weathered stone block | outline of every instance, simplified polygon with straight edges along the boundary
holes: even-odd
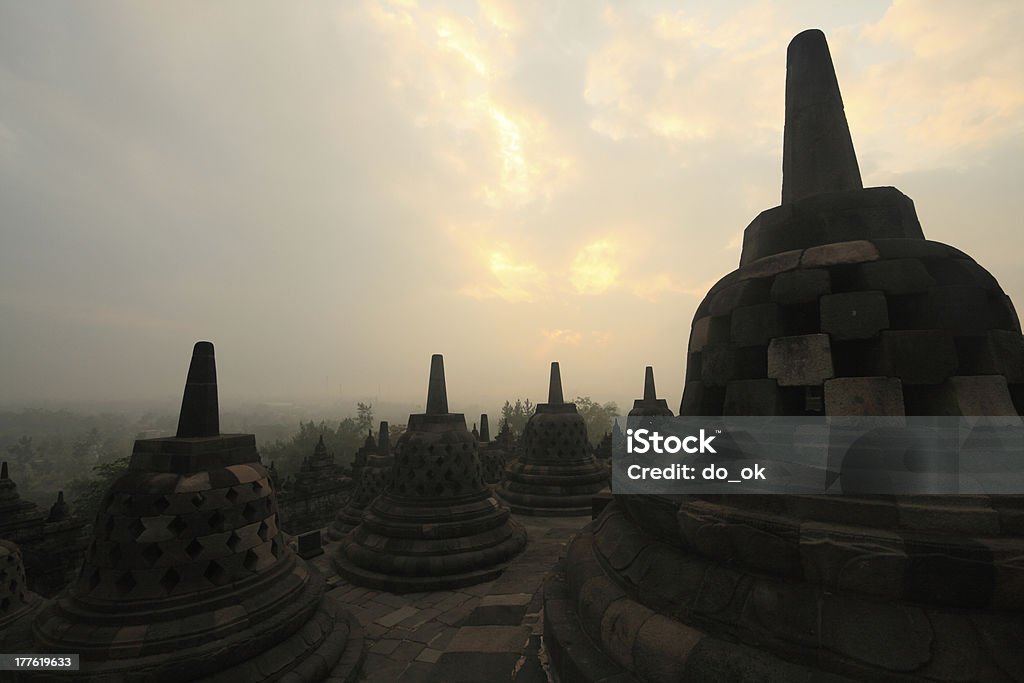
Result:
[[[880,331],[889,327],[889,318],[885,296],[878,290],[827,295],[820,299],[820,311],[821,329],[837,340],[860,339],[873,337]]]
[[[834,376],[829,337],[824,334],[816,334],[788,337],[782,337],[771,340],[768,350],[768,377],[778,380],[779,386],[800,386],[817,385]]]
[[[694,415],[699,416],[720,414],[724,399],[725,387],[708,387],[699,381],[686,382],[680,406],[680,415]]]
[[[889,377],[855,377],[853,378],[837,378],[826,381],[824,385],[826,414],[842,416],[875,415],[905,415],[904,400],[901,380]]]
[[[729,315],[735,308],[769,302],[771,282],[765,279],[749,279],[734,283],[725,287],[711,298],[708,312],[714,316]]]
[[[958,376],[950,379],[961,414],[967,416],[1011,416],[1017,414],[1012,401],[1005,378],[997,375],[986,375],[982,376]]]
[[[830,280],[828,271],[824,269],[802,269],[780,274],[774,279],[771,290],[771,297],[774,302],[782,304],[793,304],[817,301],[819,297],[830,292]]]
[[[952,285],[933,288],[930,292],[932,323],[936,328],[950,330],[960,334],[977,334],[992,327],[992,318],[987,291],[978,287],[966,285]]]
[[[732,345],[716,345],[705,348],[701,355],[701,381],[707,386],[722,386],[735,377],[735,353]]]
[[[1004,375],[1009,383],[1024,383],[1024,337],[1019,333],[1011,331],[993,330],[988,333],[988,338],[991,344],[993,354],[1000,374]]]
[[[692,328],[689,346],[689,352],[699,352],[709,345],[728,343],[730,336],[730,316],[705,316],[694,321]]]
[[[796,249],[761,258],[741,267],[738,272],[738,278],[743,279],[768,277],[794,269],[799,266],[803,250]]]
[[[737,380],[729,382],[726,389],[722,415],[774,415],[779,414],[781,403],[777,383],[771,379],[756,379],[754,380]]]
[[[939,384],[955,374],[958,364],[955,345],[952,336],[948,331],[932,330],[888,330],[881,333],[879,366],[883,375],[900,378],[904,384]]]
[[[782,327],[780,307],[776,304],[769,303],[739,308],[733,311],[731,318],[731,340],[734,346],[738,347],[751,346],[762,346],[768,344],[771,339],[782,335]]]
[[[856,240],[824,245],[810,248],[805,251],[800,264],[804,268],[810,268],[850,263],[859,263],[877,260],[879,256],[878,250],[872,243],[865,240]]]
[[[861,288],[867,290],[878,290],[890,293],[901,294],[922,291],[936,285],[936,281],[928,272],[921,261],[917,259],[891,259],[861,264],[859,270]]]

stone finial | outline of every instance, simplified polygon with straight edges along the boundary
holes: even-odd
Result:
[[[559,364],[558,362],[551,362],[548,402],[551,405],[564,403]]]
[[[790,42],[787,53],[782,203],[788,204],[813,195],[864,188],[861,177],[832,60],[824,34],[818,28],[801,32]]]
[[[4,460],[0,466],[0,479],[6,480],[9,479],[8,466],[8,462]]]
[[[434,354],[431,359],[428,389],[428,394],[425,413],[431,415],[447,414],[449,412],[444,371],[443,358],[442,354]]]
[[[389,423],[386,421],[381,421],[379,426],[377,450],[379,455],[387,455],[390,451]]]
[[[473,423],[473,427],[471,431],[472,434],[475,440],[479,441],[480,440],[480,436],[476,423]]]
[[[645,369],[645,378],[643,400],[646,401],[653,401],[657,400],[654,377],[653,367],[648,365]]]
[[[51,508],[46,522],[55,522],[62,521],[70,517],[70,509],[64,499],[64,494],[62,490],[57,493],[59,494],[55,503]]]
[[[322,452],[326,451],[326,446],[324,440],[323,434],[320,434],[318,442],[315,447],[315,452]]]
[[[481,414],[480,419],[480,441],[486,443],[490,441],[488,418],[487,414]]]
[[[220,435],[216,371],[213,343],[206,341],[200,341],[195,344],[184,391],[176,437],[181,438],[211,437]]]

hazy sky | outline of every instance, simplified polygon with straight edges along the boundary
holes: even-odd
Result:
[[[566,395],[625,402],[640,396],[644,364],[654,364],[660,394],[679,406],[690,318],[709,285],[738,265],[741,232],[759,212],[780,202],[785,46],[800,29],[821,27],[830,42],[865,185],[895,185],[914,199],[927,237],[961,247],[991,271],[1023,307],[1024,3],[920,0],[888,2],[571,2],[495,0],[445,3],[369,0],[312,3],[228,2],[0,2],[0,402],[179,396],[193,341],[210,338],[217,348],[222,400],[348,397],[423,402],[430,353],[445,353],[451,408],[518,396],[545,399],[548,362],[560,360]]]

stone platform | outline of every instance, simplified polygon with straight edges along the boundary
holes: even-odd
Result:
[[[541,592],[545,579],[565,553],[570,539],[591,520],[587,518],[514,516],[527,529],[529,543],[497,579],[466,588],[422,593],[396,594],[359,587],[333,575],[328,581],[328,595],[338,599],[361,623],[368,646],[360,683],[492,682],[547,683],[550,679],[541,640],[543,621]],[[330,559],[337,551],[337,542],[327,542],[324,553],[310,562],[331,577]]]

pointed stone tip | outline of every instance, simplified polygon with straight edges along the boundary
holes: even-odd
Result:
[[[809,29],[800,33],[792,39],[787,50],[782,203],[786,204],[817,194],[862,189],[863,185],[830,52],[824,33],[818,29]]]
[[[215,358],[213,343],[206,341],[198,341],[194,346],[185,386],[176,437],[183,438],[209,437],[219,435],[219,414]]]
[[[429,415],[448,414],[448,404],[443,359],[442,354],[434,354],[431,359],[427,401],[425,413]]]
[[[386,455],[389,450],[389,423],[386,421],[381,421],[379,426],[378,435],[378,453],[381,455]]]
[[[6,480],[9,479],[8,466],[8,462],[4,460],[0,466],[0,479]]]
[[[643,397],[644,401],[654,401],[657,399],[655,386],[654,375],[652,366],[647,366],[645,369],[645,373],[644,392]]]
[[[64,493],[62,490],[58,492],[57,502],[60,504],[64,503]]]
[[[325,446],[323,434],[320,434],[318,442],[317,447],[323,447]]]
[[[480,419],[480,440],[483,442],[489,442],[490,440],[488,414],[481,414]]]
[[[563,393],[560,375],[559,362],[551,362],[548,402],[550,404],[560,404],[564,403]]]

